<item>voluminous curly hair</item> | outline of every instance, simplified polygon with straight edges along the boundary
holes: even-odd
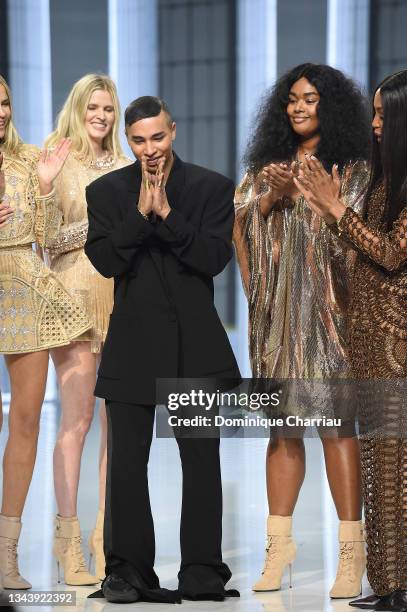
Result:
[[[287,110],[290,90],[295,82],[304,77],[316,88],[320,96],[317,112],[320,124],[320,140],[316,154],[327,170],[331,170],[332,164],[338,164],[339,170],[351,162],[368,159],[370,147],[370,127],[365,99],[356,83],[341,72],[327,65],[320,64],[304,63],[285,73],[265,96],[262,101],[243,161],[248,170],[257,174],[267,163],[294,160],[300,140],[290,125]]]

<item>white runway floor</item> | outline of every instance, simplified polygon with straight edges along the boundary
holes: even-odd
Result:
[[[336,571],[337,547],[337,521],[327,485],[319,440],[313,439],[307,440],[307,475],[294,516],[294,533],[298,548],[298,556],[293,568],[293,589],[288,589],[288,575],[284,578],[282,591],[262,595],[252,593],[250,586],[258,577],[264,558],[266,503],[264,472],[265,439],[222,439],[222,464],[224,499],[224,533],[223,544],[224,558],[234,572],[229,587],[239,588],[241,599],[231,599],[223,603],[207,602],[183,602],[182,612],[199,612],[221,610],[225,612],[319,612],[351,610],[346,600],[332,602],[327,595]],[[44,404],[38,456],[34,477],[24,514],[19,558],[21,573],[33,583],[35,590],[66,588],[57,584],[55,564],[52,557],[53,518],[55,511],[52,481],[52,452],[57,428],[58,410],[54,403]],[[156,528],[157,546],[156,570],[164,587],[175,588],[179,559],[178,537],[181,477],[177,447],[174,440],[154,439],[150,467],[150,489]],[[79,515],[85,542],[94,524],[97,508],[98,421],[96,417],[86,443],[79,497]],[[98,612],[124,608],[119,605],[108,604],[103,600],[86,600],[87,595],[93,591],[92,587],[77,588],[77,609]],[[126,605],[125,610],[150,610],[154,612],[171,609],[168,605],[139,603]],[[0,441],[2,454],[7,433],[7,417]],[[49,610],[49,607],[35,607],[30,610]],[[370,592],[367,585],[363,593]],[[73,607],[63,607],[69,612]]]

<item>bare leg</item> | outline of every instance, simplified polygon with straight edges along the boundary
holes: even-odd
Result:
[[[10,378],[11,390],[11,398],[9,418],[9,435],[3,459],[3,494],[1,514],[11,517],[21,517],[32,476],[36,457],[41,409],[45,393],[49,354],[47,350],[39,352],[6,356],[6,362]]]
[[[105,401],[103,400],[99,400],[100,404],[100,426],[101,432],[99,462],[99,509],[104,513],[105,503],[106,481],[107,452],[107,423]]]
[[[278,438],[269,441],[267,452],[266,465],[267,493],[268,495],[269,515],[292,516],[305,475],[305,452],[303,438]]]
[[[343,521],[357,521],[361,519],[362,506],[360,452],[359,443],[358,439],[356,438],[321,438],[325,457],[326,470],[331,492],[339,519]]]
[[[72,517],[77,515],[77,497],[79,482],[81,459],[85,438],[92,421],[95,399],[93,394],[96,376],[96,355],[90,352],[90,342],[75,342],[68,346],[55,349],[51,352],[57,373],[62,411],[60,427],[54,453],[54,480],[56,497],[59,515],[63,517]]]

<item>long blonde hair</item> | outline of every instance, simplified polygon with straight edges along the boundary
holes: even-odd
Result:
[[[92,146],[86,130],[84,121],[89,101],[94,91],[99,90],[107,91],[111,96],[115,114],[115,119],[109,134],[104,138],[103,146],[115,159],[123,155],[119,139],[120,105],[115,84],[108,76],[99,74],[87,74],[77,81],[73,86],[57,118],[56,128],[48,137],[45,142],[46,147],[54,146],[62,138],[69,137],[72,142],[72,149],[78,153],[81,157],[88,158],[94,157]]]
[[[12,109],[11,92],[9,87],[6,81],[2,75],[0,75],[0,86],[4,87],[6,94],[10,102],[11,117],[6,127],[4,139],[0,143],[0,150],[6,153],[11,155],[15,155],[19,153],[19,149],[23,143],[12,121]]]

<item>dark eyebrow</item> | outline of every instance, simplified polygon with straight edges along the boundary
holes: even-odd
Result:
[[[320,94],[316,91],[311,91],[313,92],[305,92],[303,95],[305,96],[318,95]],[[297,94],[295,92],[291,91],[290,90],[289,95],[297,97]]]
[[[164,132],[162,131],[163,132],[159,132],[152,135],[151,138],[159,137],[164,135]],[[134,135],[133,137],[132,135],[132,140],[138,139],[142,139],[144,140],[146,139],[142,136],[138,135]]]

